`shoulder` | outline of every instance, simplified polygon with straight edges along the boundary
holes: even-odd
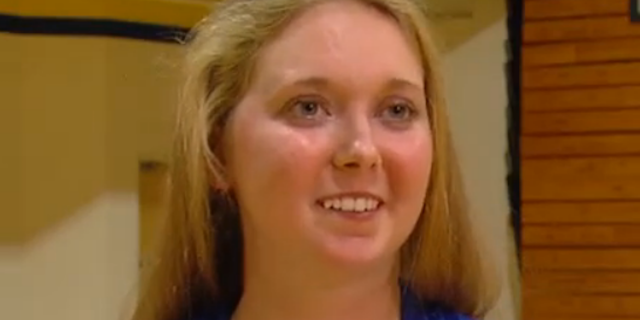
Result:
[[[420,305],[414,305],[410,306],[405,304],[403,311],[402,320],[475,320],[470,317],[461,313],[455,312],[436,304]],[[185,317],[181,318],[181,320],[229,320],[230,316],[225,312],[221,312],[222,310],[210,310],[199,310]]]
[[[207,306],[200,306],[192,309],[186,314],[179,318],[179,320],[227,320],[231,319],[231,315],[226,308],[219,306],[209,305]]]
[[[447,307],[443,304],[435,302],[427,302],[423,301],[409,291],[408,291],[403,294],[402,309],[402,320],[473,320],[471,317]]]
[[[423,317],[418,320],[473,320],[472,318],[464,314],[444,309],[445,308],[436,308],[434,309],[429,309],[424,312]]]
[[[427,304],[416,307],[413,311],[409,310],[405,310],[405,313],[402,320],[473,320],[472,318],[462,313],[451,310],[437,304]]]

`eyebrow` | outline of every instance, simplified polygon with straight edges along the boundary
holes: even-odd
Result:
[[[410,89],[423,91],[424,90],[423,85],[414,82],[409,80],[407,80],[400,78],[393,78],[387,82],[385,86],[386,89]]]
[[[321,89],[325,89],[330,87],[331,85],[329,79],[321,77],[306,77],[308,78],[303,78],[296,80],[289,84],[292,86],[303,86]]]
[[[299,79],[287,85],[288,86],[305,86],[320,89],[326,89],[331,87],[331,82],[328,78],[320,77],[308,77]],[[402,89],[424,90],[422,85],[412,81],[400,78],[394,77],[387,81],[383,87],[383,88],[387,90]]]

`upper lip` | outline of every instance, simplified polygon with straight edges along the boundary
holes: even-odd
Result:
[[[370,192],[346,192],[344,193],[340,193],[334,194],[320,198],[319,201],[321,202],[332,199],[336,199],[348,197],[353,198],[369,198],[377,200],[379,203],[383,203],[384,201],[382,197]]]

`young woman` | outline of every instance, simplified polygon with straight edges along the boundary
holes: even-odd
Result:
[[[447,117],[423,9],[417,0],[237,0],[222,2],[207,20],[197,27],[188,43],[184,90],[180,106],[171,175],[170,208],[162,249],[134,315],[137,320],[377,320],[460,319],[481,318],[491,303],[492,291],[471,229],[448,131]]]

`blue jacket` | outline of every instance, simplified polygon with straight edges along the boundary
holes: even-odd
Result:
[[[448,309],[438,304],[431,303],[431,304],[421,302],[417,297],[408,290],[403,290],[401,311],[402,313],[402,320],[472,320],[471,318],[465,315]],[[212,308],[207,311],[199,310],[194,314],[197,315],[189,320],[231,320],[231,313],[227,310],[215,308]]]

